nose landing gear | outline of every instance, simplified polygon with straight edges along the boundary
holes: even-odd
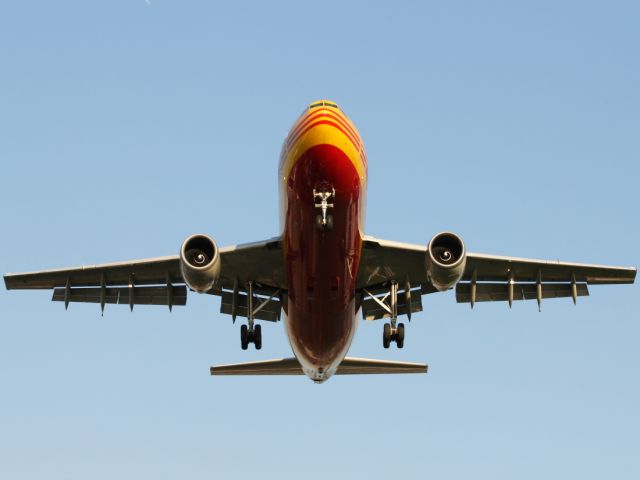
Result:
[[[335,198],[335,188],[327,189],[318,189],[313,188],[313,195],[315,204],[313,205],[321,210],[321,214],[316,216],[316,228],[321,231],[326,230],[333,230],[333,216],[327,213],[328,209],[334,207],[334,203],[329,203],[329,198]],[[317,203],[318,199],[320,203]]]

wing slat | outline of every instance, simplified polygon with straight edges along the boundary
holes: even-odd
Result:
[[[183,284],[178,255],[138,260],[21,273],[9,273],[4,275],[5,289],[51,289],[64,286],[68,283],[73,287],[83,287],[100,286],[103,273],[106,287],[119,286],[126,286],[132,277],[136,286],[151,285],[166,285],[168,278],[174,284]],[[221,263],[221,276],[217,288],[219,293],[220,288],[232,289],[236,280],[241,286],[250,281],[274,288],[286,289],[286,277],[280,240],[276,237],[265,241],[224,247],[220,249]]]
[[[636,274],[636,268],[621,267],[541,260],[480,254],[468,253],[463,280],[470,280],[474,269],[477,270],[477,282],[488,281],[492,282],[505,280],[512,271],[516,280],[522,282],[536,282],[539,270],[544,282],[571,282],[574,274],[576,281],[589,284],[629,284],[634,282]]]
[[[64,269],[56,269],[14,274],[9,273],[4,276],[5,285],[7,289],[49,289],[66,286],[67,280],[72,287],[87,287],[100,285],[101,275],[105,274],[105,285],[110,286],[127,285],[132,276],[135,280],[135,285],[143,285],[166,284],[168,273],[173,283],[183,283],[180,271],[178,255],[133,261],[83,266]]]

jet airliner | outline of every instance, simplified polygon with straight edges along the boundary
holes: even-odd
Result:
[[[426,245],[414,245],[365,236],[364,223],[368,167],[364,144],[355,126],[336,103],[322,99],[309,105],[292,127],[282,146],[278,178],[280,192],[281,224],[280,235],[260,242],[220,248],[208,235],[196,234],[184,240],[178,255],[123,262],[4,275],[6,289],[53,289],[53,300],[63,302],[66,308],[71,302],[94,302],[104,311],[105,304],[147,305],[186,306],[187,291],[221,296],[221,313],[246,319],[240,327],[240,345],[244,351],[252,344],[258,351],[262,345],[261,322],[278,322],[282,317],[294,356],[290,358],[214,366],[209,369],[212,375],[266,375],[305,374],[318,384],[337,374],[394,373],[425,373],[427,364],[346,357],[361,315],[366,320],[388,319],[382,327],[382,347],[404,348],[405,326],[397,320],[422,311],[422,296],[455,288],[457,302],[473,305],[477,302],[536,300],[539,306],[547,298],[588,296],[588,284],[633,284],[637,269],[487,255],[468,252],[460,236],[450,232],[436,233]]]

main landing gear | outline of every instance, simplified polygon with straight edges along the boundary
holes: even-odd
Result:
[[[403,348],[404,344],[405,327],[403,323],[399,323],[395,328],[392,323],[386,323],[383,328],[383,348],[389,348],[391,343],[395,340],[397,348]]]
[[[247,311],[248,325],[243,324],[240,329],[241,345],[242,350],[247,350],[249,344],[253,343],[257,351],[261,349],[262,345],[261,325],[257,324],[254,324],[254,317],[255,311],[253,307],[254,294],[253,289],[253,282],[248,282],[247,287]]]
[[[396,343],[397,348],[403,348],[405,335],[405,327],[403,323],[397,324],[397,301],[398,285],[396,281],[391,281],[390,290],[389,294],[390,298],[390,323],[386,323],[383,328],[383,348],[388,349],[392,341]]]
[[[257,324],[250,330],[248,325],[243,324],[240,329],[241,337],[241,347],[243,350],[247,350],[249,343],[253,343],[256,349],[256,350],[260,350],[262,345],[261,325]]]
[[[335,189],[331,187],[331,191],[327,188],[321,189],[317,189],[313,188],[313,194],[315,203],[314,206],[320,209],[321,213],[316,216],[316,228],[321,231],[329,230],[327,231],[333,230],[333,216],[327,213],[328,209],[334,207],[334,204],[328,202],[330,198],[335,198]],[[316,203],[318,199],[320,203]]]

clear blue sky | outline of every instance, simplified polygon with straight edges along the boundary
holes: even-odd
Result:
[[[637,2],[320,2],[217,2],[120,0],[104,2],[4,2],[0,9],[0,273],[174,254],[187,234],[206,231],[224,245],[266,238],[278,232],[277,161],[283,136],[307,102],[324,97],[337,100],[357,125],[367,146],[370,170],[367,233],[385,238],[422,243],[444,228],[460,233],[470,251],[633,266],[639,264],[640,226],[638,219],[640,75],[640,9]],[[506,304],[457,305],[452,292],[424,297],[425,311],[410,322],[404,351],[381,349],[381,323],[361,324],[350,355],[425,362],[431,366],[428,376],[335,377],[321,387],[304,378],[210,378],[210,364],[288,356],[290,350],[281,324],[263,326],[264,350],[240,351],[238,326],[218,313],[219,299],[192,295],[186,309],[108,307],[102,318],[97,305],[52,305],[49,292],[0,292],[0,479],[258,478],[342,478],[537,479],[541,478],[634,479],[640,478],[640,328],[637,286],[596,287],[575,308],[570,301],[547,301],[540,315],[534,302]]]

